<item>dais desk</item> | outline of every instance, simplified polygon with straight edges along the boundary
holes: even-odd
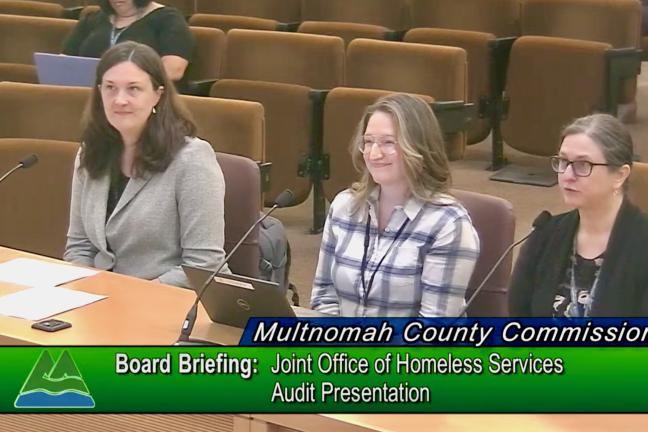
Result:
[[[106,299],[57,315],[56,318],[70,322],[73,327],[58,332],[50,333],[32,329],[30,321],[12,317],[0,316],[0,345],[171,345],[176,341],[186,314],[195,299],[195,293],[191,290],[166,285],[110,272],[103,271],[95,275],[68,283],[64,287],[107,296]],[[238,328],[212,323],[200,305],[197,322],[194,328],[193,337],[225,345],[237,345],[242,331]],[[11,249],[0,247],[0,263],[16,258],[23,257],[61,263],[61,261]],[[0,282],[0,296],[25,288],[22,286]]]

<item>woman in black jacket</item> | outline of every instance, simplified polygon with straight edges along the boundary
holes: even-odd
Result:
[[[532,235],[520,254],[515,266],[510,288],[509,307],[512,316],[577,317],[600,316],[648,316],[648,217],[627,200],[626,193],[633,156],[632,137],[617,119],[607,114],[596,114],[578,119],[564,129],[559,153],[551,158],[552,167],[558,174],[559,186],[565,202],[575,210],[554,217]]]

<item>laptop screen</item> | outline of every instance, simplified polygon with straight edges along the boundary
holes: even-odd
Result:
[[[236,275],[220,273],[217,277],[212,278],[203,295],[201,301],[212,321],[243,328],[250,317],[295,317],[295,313],[277,283]],[[181,265],[194,290],[198,291],[211,275],[210,270],[185,265]]]
[[[34,62],[36,66],[39,83],[44,84],[70,86],[92,87],[95,83],[95,79],[96,70],[99,60],[98,58],[82,57],[38,52],[34,54]]]

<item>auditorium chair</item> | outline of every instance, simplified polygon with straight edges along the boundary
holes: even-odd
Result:
[[[403,30],[409,27],[409,17],[406,0],[302,0],[301,11],[302,21],[323,21],[368,24],[379,26],[394,30]]]
[[[479,237],[480,243],[480,254],[471,278],[466,295],[466,300],[469,299],[499,258],[514,240],[515,220],[511,203],[501,198],[469,191],[454,190],[450,191],[462,204],[468,212]],[[468,317],[503,317],[508,316],[508,288],[512,264],[512,254],[509,254],[488,280],[467,311]]]
[[[638,47],[641,27],[641,10],[639,1],[630,0],[526,0],[521,3],[521,35],[550,36],[595,41],[607,43],[616,48]]]
[[[76,21],[64,19],[11,15],[0,15],[0,81],[11,81],[36,83],[38,81],[33,59],[34,52],[60,53],[65,39],[76,24]]]
[[[367,24],[340,22],[314,21],[305,21],[300,24],[297,30],[300,33],[316,34],[333,36],[337,36],[343,39],[346,47],[353,40],[359,38],[385,40],[394,40],[400,37],[399,33],[382,26]]]
[[[81,120],[84,108],[90,92],[89,88],[55,86],[8,82],[0,82],[0,138],[30,138],[79,142],[81,137]]]
[[[234,29],[269,30],[269,31],[282,30],[285,28],[283,24],[276,20],[265,18],[243,16],[196,13],[189,20],[189,25],[194,26],[209,27],[219,29],[224,32]]]
[[[30,168],[15,172],[3,182],[0,188],[0,199],[3,204],[0,208],[0,245],[56,258],[62,258],[69,221],[70,192],[75,158],[79,146],[77,142],[33,139],[0,138],[0,171],[7,171],[28,155],[34,153],[38,155],[38,162]]]
[[[634,162],[629,180],[629,185],[628,196],[630,200],[644,212],[648,213],[648,163]]]
[[[385,40],[399,40],[408,26],[408,14],[406,1],[402,0],[302,0],[302,22],[297,30],[302,33],[321,34],[341,37],[347,46],[353,39],[361,38]]]
[[[225,219],[225,250],[228,254],[233,247],[258,218],[261,204],[260,173],[258,165],[248,158],[224,153],[217,152],[216,156],[223,173],[225,181],[225,197],[224,201]],[[233,273],[257,278],[259,274],[259,259],[258,226],[246,239],[235,254],[231,258],[228,264]]]
[[[189,27],[195,42],[192,58],[187,69],[185,75],[190,87],[195,88],[195,93],[201,93],[200,86],[202,81],[213,80],[219,78],[225,51],[225,33],[221,30],[214,28],[199,27],[193,25]],[[208,89],[203,92],[209,92]]]
[[[274,20],[280,23],[295,23],[300,21],[300,0],[196,0],[196,13],[253,17]]]
[[[636,74],[639,60],[635,50],[615,50],[607,43],[538,36],[524,36],[517,39],[512,46],[508,64],[504,94],[508,104],[508,111],[501,127],[503,141],[493,138],[493,165],[503,165],[503,142],[519,151],[538,156],[551,156],[559,149],[561,129],[575,118],[597,112],[615,113],[623,80]],[[556,183],[555,174],[522,170],[514,166],[508,166],[496,173],[491,179],[549,186]]]
[[[39,17],[60,18],[64,18],[64,8],[59,4],[38,1],[16,0],[0,0],[0,14],[5,15],[35,16]]]
[[[392,42],[363,39],[356,39],[349,44],[346,56],[346,66],[345,87],[385,90],[431,96],[436,102],[447,101],[459,101],[463,103],[467,100],[467,63],[465,50],[456,47],[438,46],[400,42]],[[450,133],[446,130],[446,149],[450,160],[462,159],[465,148],[465,133]]]
[[[210,142],[215,151],[242,156],[261,163],[266,162],[265,126],[264,108],[260,103],[250,101],[190,96],[181,96],[181,100],[185,103],[198,127],[197,135]]]
[[[467,143],[472,144],[482,142],[489,135],[492,123],[497,123],[498,113],[501,107],[497,105],[502,89],[501,80],[505,71],[495,70],[502,63],[497,59],[506,53],[512,42],[510,38],[519,35],[519,0],[410,0],[410,11],[412,27],[403,37],[403,41],[410,42],[461,47],[466,50],[468,65],[468,101],[477,105],[478,113],[467,132]]]
[[[30,138],[71,141],[79,142],[81,137],[81,122],[85,105],[90,93],[90,88],[54,86],[6,82],[0,82],[0,138]],[[210,142],[216,151],[235,154],[265,163],[264,150],[264,111],[262,106],[255,102],[186,96],[179,98],[185,103],[196,123],[198,130],[197,135]]]
[[[438,28],[415,28],[407,32],[403,38],[404,42],[458,47],[466,50],[468,88],[467,101],[476,105],[480,115],[475,117],[466,134],[466,140],[468,144],[478,143],[484,140],[491,131],[490,120],[494,107],[493,103],[496,99],[493,94],[497,95],[498,87],[493,87],[494,84],[492,80],[496,75],[492,68],[495,67],[494,58],[499,41],[494,34],[481,32]]]
[[[409,4],[411,28],[440,28],[480,32],[492,34],[499,38],[504,37],[512,37],[520,35],[519,24],[519,16],[520,0],[409,0]]]
[[[526,0],[521,3],[521,13],[520,17],[521,35],[549,36],[601,42],[609,44],[615,49],[628,48],[640,49],[641,45],[640,39],[641,27],[641,6],[638,0]],[[625,83],[620,104],[634,103],[636,91],[636,81],[634,77]]]
[[[320,150],[319,143],[314,140],[319,134],[314,130],[318,125],[314,119],[320,118],[319,109],[322,91],[341,85],[343,79],[344,57],[344,42],[337,37],[281,32],[234,29],[227,33],[227,47],[222,80],[217,81],[212,88],[211,95],[215,97],[232,98],[258,101],[264,105],[266,124],[266,160],[272,163],[272,179],[269,192],[266,196],[266,204],[270,205],[275,196],[286,188],[292,189],[295,195],[295,205],[304,201],[310,192],[312,180],[319,175],[318,167],[312,164],[312,153]]]

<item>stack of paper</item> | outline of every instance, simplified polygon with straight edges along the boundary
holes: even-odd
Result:
[[[89,269],[25,258],[19,258],[0,264],[0,281],[29,286],[30,288],[0,297],[0,315],[12,316],[32,320],[39,320],[101,300],[107,296],[91,294],[55,286],[95,274],[99,271]]]

